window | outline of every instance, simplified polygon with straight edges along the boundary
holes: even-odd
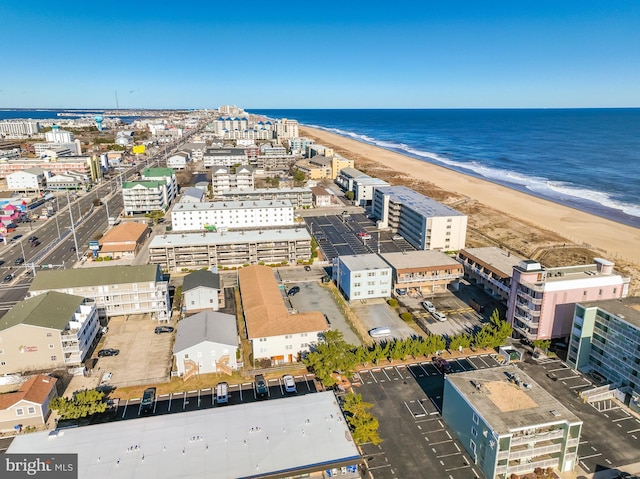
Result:
[[[17,408],[16,411],[16,415],[19,416],[23,416],[24,414],[24,409],[22,408]]]
[[[185,359],[189,359],[189,354],[185,354],[184,357]]]
[[[36,414],[36,410],[35,407],[31,406],[29,406],[27,410],[27,412],[29,415],[33,415]]]
[[[301,333],[300,336],[303,337],[307,337],[308,333]]]
[[[471,430],[472,435],[475,437],[477,437],[477,431],[475,427],[472,427]]]
[[[473,416],[473,423],[477,425],[479,424],[479,417],[478,415],[474,413]]]
[[[360,282],[356,282],[355,284],[354,282],[354,287],[360,287],[361,285],[361,283]]]
[[[265,353],[267,352],[267,348],[260,348],[260,353]]]
[[[304,348],[308,348],[309,346],[309,344],[307,343],[301,343],[301,347]]]
[[[52,337],[52,333],[51,332],[47,333],[46,337],[47,336],[48,337]]]
[[[0,361],[0,366],[5,366],[6,364],[5,360],[4,362],[3,360],[1,363]]]
[[[0,350],[0,354],[4,354],[4,352],[1,348]]]
[[[51,361],[55,361],[57,360],[57,356],[53,355],[52,357],[51,355]]]
[[[287,350],[292,350],[293,348],[293,346],[291,345],[286,345],[285,348]]]
[[[55,348],[54,344],[50,344],[48,345],[49,349],[53,349]]]

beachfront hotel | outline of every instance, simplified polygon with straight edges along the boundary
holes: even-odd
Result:
[[[561,338],[566,338],[570,335],[575,303],[579,302],[625,298],[628,293],[630,278],[624,277],[614,270],[614,263],[601,258],[594,258],[594,264],[552,268],[546,268],[536,261],[530,260],[521,261],[513,270],[506,318],[516,332],[530,340]]]
[[[171,213],[173,231],[196,231],[213,230],[221,228],[261,228],[294,225],[293,212],[293,207],[290,201],[257,200],[257,201],[213,202],[189,203],[179,203],[174,206]]]
[[[577,303],[575,307],[567,358],[567,364],[583,372],[596,371],[619,388],[627,387],[637,400],[640,396],[640,297]]]
[[[578,448],[583,422],[571,411],[537,384],[526,374],[512,365],[481,370],[475,370],[445,375],[443,397],[442,417],[453,431],[462,445],[487,478],[505,479],[517,475],[533,472],[537,468],[552,468],[562,472],[572,471],[578,461]]]
[[[378,229],[389,229],[393,232],[401,235],[418,250],[431,250],[456,251],[464,248],[466,238],[467,216],[405,186],[375,187],[371,213],[376,220]]]

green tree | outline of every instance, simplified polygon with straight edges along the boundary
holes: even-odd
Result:
[[[546,339],[548,340],[534,340],[533,343],[534,347],[542,350],[546,351],[550,348],[551,344],[551,340]]]
[[[355,197],[355,193],[352,191],[350,190],[345,192],[345,196],[348,200],[352,201]]]
[[[293,178],[294,182],[298,183],[302,183],[306,180],[306,176],[304,172],[299,169],[296,168],[293,174]]]
[[[449,347],[450,350],[457,350],[461,349],[469,348],[471,344],[471,338],[468,334],[462,333],[461,334],[455,335],[450,338]]]
[[[379,425],[377,418],[371,415],[369,411],[374,405],[363,401],[361,394],[355,394],[352,392],[346,396],[343,404],[343,408],[347,421],[351,427],[352,435],[357,444],[361,444],[370,442],[375,445],[379,444],[381,441],[378,431]]]
[[[57,397],[52,400],[49,405],[50,409],[56,410],[62,419],[75,419],[87,417],[99,413],[105,412],[107,408],[107,404],[104,400],[104,393],[91,388],[91,390],[85,390],[75,393],[72,399],[64,397]]]
[[[342,332],[335,330],[329,330],[324,333],[321,341],[316,345],[315,350],[307,354],[303,361],[307,367],[313,371],[326,388],[337,383],[331,373],[351,374],[356,362],[356,355],[352,352],[353,346],[345,342]]]

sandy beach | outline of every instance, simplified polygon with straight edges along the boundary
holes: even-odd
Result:
[[[494,242],[504,246],[515,245],[515,250],[531,256],[539,252],[540,247],[567,248],[574,245],[591,250],[594,256],[602,256],[618,263],[625,262],[640,264],[640,229],[625,225],[558,204],[419,160],[318,129],[301,127],[301,135],[313,138],[320,144],[334,147],[335,151],[355,161],[355,167],[372,176],[383,178],[391,184],[404,184],[468,214],[470,226],[480,235],[486,234],[488,242]],[[499,225],[501,232],[495,231]]]

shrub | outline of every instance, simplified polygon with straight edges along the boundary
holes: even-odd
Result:
[[[395,308],[398,307],[398,300],[394,298],[391,298],[387,300],[388,305]]]
[[[401,319],[402,319],[406,322],[412,321],[413,319],[412,315],[408,312],[405,312],[400,314]]]

